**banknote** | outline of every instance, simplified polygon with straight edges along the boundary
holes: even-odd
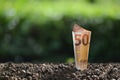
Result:
[[[91,31],[87,30],[76,24],[74,24],[72,33],[73,39],[74,53],[75,59],[75,63],[76,67],[78,70],[82,70],[87,69],[88,59],[89,51],[90,41],[91,35]]]

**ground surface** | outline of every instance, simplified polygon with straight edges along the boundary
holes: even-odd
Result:
[[[11,63],[0,63],[0,80],[120,80],[120,63],[106,63],[102,64],[104,63],[98,64],[90,64],[88,65],[88,69],[84,70],[85,71],[76,70],[75,65],[73,64],[40,64],[24,63],[19,64]]]

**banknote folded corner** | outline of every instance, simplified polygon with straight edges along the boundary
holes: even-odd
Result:
[[[73,32],[87,32],[91,33],[91,31],[84,28],[77,24],[74,24],[73,28]]]

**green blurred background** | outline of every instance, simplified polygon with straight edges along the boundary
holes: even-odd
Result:
[[[0,0],[0,62],[5,62],[9,61],[18,62],[46,62],[61,63],[61,62],[65,63],[74,62],[74,56],[72,38],[72,26],[76,23],[87,29],[92,31],[91,43],[89,57],[89,62],[120,62],[120,8],[120,0]]]

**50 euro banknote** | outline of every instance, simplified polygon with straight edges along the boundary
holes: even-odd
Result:
[[[87,69],[88,59],[89,51],[90,41],[91,35],[91,31],[85,29],[76,24],[73,26],[72,37],[73,35],[73,43],[74,49],[75,63],[76,67],[78,70],[82,70]]]

